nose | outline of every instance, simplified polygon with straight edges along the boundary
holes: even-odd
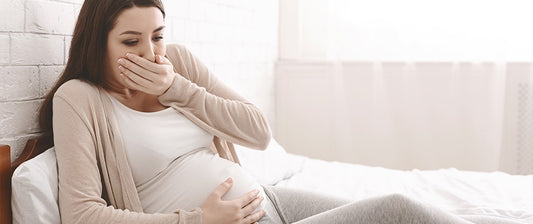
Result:
[[[144,58],[152,62],[155,62],[154,46],[153,43],[152,44],[150,40],[150,42],[146,43],[140,47],[142,48],[140,49],[139,50],[139,56]]]

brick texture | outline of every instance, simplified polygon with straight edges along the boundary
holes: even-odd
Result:
[[[36,99],[40,97],[39,92],[39,86],[40,82],[38,74],[38,68],[34,66],[9,66],[7,67],[0,67],[0,90],[3,94],[0,97],[0,101],[6,101]],[[1,126],[0,127],[5,128]]]
[[[57,79],[63,70],[65,66],[40,66],[39,69],[39,76],[40,80],[39,91],[41,97],[47,96],[46,95],[53,86],[57,80]]]
[[[61,34],[68,35],[72,34],[74,27],[77,14],[74,5],[57,2],[41,1],[26,1],[26,31],[36,33]]]
[[[8,64],[10,60],[10,38],[8,34],[0,34],[0,64]]]
[[[22,101],[6,102],[0,103],[0,125],[2,128],[0,131],[0,136],[17,135],[21,135],[38,132],[39,130],[37,119],[38,109],[42,100],[30,100],[28,101]]]
[[[0,31],[23,32],[24,30],[24,14],[25,16],[24,7],[24,0],[0,0]]]
[[[64,63],[64,37],[60,36],[43,34],[21,33],[13,33],[11,36],[11,63],[14,65],[59,65]]]

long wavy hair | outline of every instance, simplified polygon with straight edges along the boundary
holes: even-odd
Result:
[[[39,124],[45,135],[50,137],[53,142],[52,112],[52,100],[55,93],[62,84],[72,79],[78,79],[88,81],[96,85],[102,85],[104,81],[105,69],[104,65],[106,56],[108,34],[113,28],[119,15],[123,10],[135,7],[157,7],[165,18],[165,12],[161,0],[85,0],[78,16],[69,51],[69,57],[66,66],[53,87],[46,96],[44,101],[40,108],[39,115]]]

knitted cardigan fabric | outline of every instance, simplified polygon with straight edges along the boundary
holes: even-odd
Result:
[[[105,96],[104,88],[85,81],[74,79],[63,84],[56,92],[53,99],[53,119],[54,141],[58,167],[59,191],[59,205],[62,223],[177,223],[182,224],[201,223],[202,213],[200,207],[189,211],[177,210],[169,214],[144,214],[137,193],[121,136],[110,99]],[[159,102],[180,112],[197,125],[215,136],[211,147],[220,157],[239,163],[232,144],[233,143],[257,149],[264,149],[268,145],[271,135],[267,121],[259,109],[218,80],[195,56],[182,45],[167,45],[166,57],[172,62],[176,75],[169,89],[158,98]]]

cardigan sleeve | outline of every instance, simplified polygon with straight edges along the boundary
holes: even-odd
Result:
[[[183,224],[202,224],[202,211],[198,208],[189,212],[180,210],[170,214],[148,214],[119,209],[107,205],[106,201],[102,197],[102,183],[97,160],[95,141],[98,137],[94,130],[94,126],[75,105],[70,98],[62,95],[57,91],[53,99],[53,120],[54,140],[58,169],[59,207],[62,223],[112,223]]]
[[[214,134],[230,142],[257,149],[264,149],[268,146],[271,136],[270,128],[266,119],[262,112],[255,106],[216,78],[214,74],[197,58],[186,48],[180,45],[169,45],[167,48],[167,56],[172,63],[176,73],[175,79],[169,89],[158,98],[162,105],[176,107],[180,111],[202,127],[206,129],[210,129]]]

